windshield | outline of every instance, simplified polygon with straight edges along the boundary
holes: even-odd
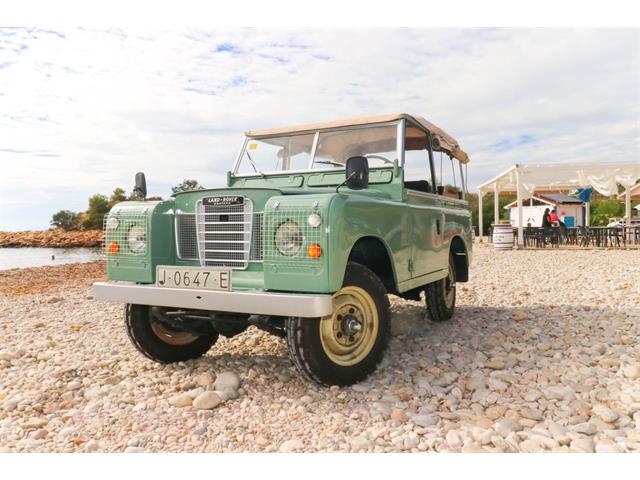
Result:
[[[398,158],[397,147],[397,124],[380,126],[356,128],[263,138],[259,139],[248,138],[244,146],[238,166],[235,173],[242,174],[264,173],[297,170],[343,168],[347,159],[353,156],[367,156],[371,167],[390,165]]]

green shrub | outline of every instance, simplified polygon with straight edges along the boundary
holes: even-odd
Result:
[[[50,223],[53,227],[60,228],[64,229],[66,231],[73,230],[77,230],[79,226],[79,214],[68,210],[61,210],[53,215]]]

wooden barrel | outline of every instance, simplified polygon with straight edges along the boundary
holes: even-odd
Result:
[[[512,250],[513,246],[513,229],[511,224],[495,224],[497,225],[492,225],[493,229],[492,241],[495,250]]]

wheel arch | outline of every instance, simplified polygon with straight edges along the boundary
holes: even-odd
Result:
[[[397,293],[397,278],[391,252],[385,242],[379,237],[371,235],[366,235],[358,238],[351,247],[347,262],[356,262],[368,268],[380,278],[388,293]],[[343,279],[346,271],[346,265],[342,277]]]
[[[464,241],[460,236],[456,236],[451,239],[450,251],[454,264],[456,276],[456,282],[467,282],[469,277],[469,260],[468,251]]]

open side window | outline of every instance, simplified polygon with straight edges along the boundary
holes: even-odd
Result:
[[[421,129],[407,123],[405,129],[404,150],[404,186],[406,189],[429,193],[435,193],[433,186],[433,177],[430,164],[430,160],[428,134]]]
[[[434,167],[436,190],[438,194],[447,197],[458,199],[463,199],[466,190],[464,174],[461,163],[456,159],[447,155],[442,152],[433,152],[434,163]]]

